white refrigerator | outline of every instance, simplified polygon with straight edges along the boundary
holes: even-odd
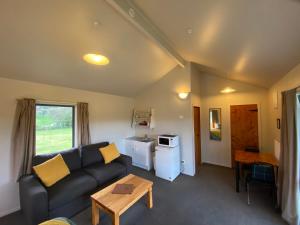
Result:
[[[159,177],[167,180],[172,181],[180,174],[180,150],[179,146],[173,147],[172,148],[160,146],[156,146],[155,149],[155,170],[155,175]]]

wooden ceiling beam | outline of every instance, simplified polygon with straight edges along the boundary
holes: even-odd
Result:
[[[172,44],[167,38],[161,30],[154,24],[132,0],[105,0],[106,2],[121,14],[129,21],[139,30],[156,43],[161,48],[172,58],[176,61],[176,63],[182,67],[185,67],[186,62],[182,56],[176,51]]]

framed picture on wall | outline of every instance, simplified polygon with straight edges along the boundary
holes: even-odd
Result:
[[[210,108],[209,111],[209,132],[210,140],[219,141],[221,141],[222,137],[221,132],[221,108]]]

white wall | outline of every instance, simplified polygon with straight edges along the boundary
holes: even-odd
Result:
[[[153,136],[164,133],[172,133],[180,135],[181,145],[181,150],[182,160],[184,160],[183,173],[190,175],[194,175],[194,156],[192,136],[193,136],[192,122],[191,97],[185,100],[178,99],[177,92],[191,92],[191,84],[190,63],[185,68],[177,67],[172,70],[159,81],[147,89],[135,98],[135,108],[142,110],[152,108],[154,109],[155,128],[151,130],[143,128],[136,128],[136,135],[142,135],[146,134]]]
[[[201,73],[198,69],[196,65],[192,63],[191,66],[191,98],[192,106],[196,106],[200,107],[201,105]]]
[[[1,157],[0,170],[0,217],[13,211],[19,208],[18,190],[18,186],[15,182],[11,174],[12,170],[11,138],[13,122],[16,105],[16,99],[25,97],[44,100],[48,100],[62,102],[76,102],[80,101],[89,103],[90,120],[91,138],[92,142],[106,141],[115,142],[122,151],[124,150],[123,143],[123,138],[134,134],[130,124],[134,101],[133,99],[124,97],[110,95],[79,90],[55,86],[5,79],[0,78],[0,153]]]
[[[267,89],[257,87],[240,82],[234,81],[219,77],[207,74],[203,72],[201,75],[200,87],[201,97],[201,115],[202,161],[227,167],[231,167],[231,145],[230,122],[230,105],[257,104],[259,108],[259,138],[260,146],[262,151],[271,151],[269,138],[268,123],[268,94]],[[222,132],[222,141],[214,141],[209,139],[209,108],[221,108]],[[221,94],[219,91],[229,86],[237,90],[237,92],[230,94]]]
[[[195,156],[196,156],[195,151],[195,143],[194,126],[194,122],[193,107],[200,107],[200,111],[201,109],[201,75],[197,68],[195,64],[192,63],[191,66],[191,95],[192,113],[192,128],[193,133],[192,137],[193,151]],[[202,141],[200,135],[200,146]],[[200,129],[201,127],[201,122],[200,124]],[[201,114],[200,112],[200,116],[201,118]],[[201,156],[200,157],[201,159]],[[195,160],[196,162],[196,159]],[[201,160],[202,162],[202,159]]]
[[[300,64],[299,64],[288,73],[280,80],[270,88],[269,93],[270,111],[269,115],[269,119],[271,134],[270,132],[271,138],[272,140],[276,139],[276,140],[280,141],[280,131],[277,127],[277,118],[281,118],[281,103],[282,105],[281,96],[281,92],[295,88],[300,86]],[[273,100],[274,94],[278,96],[278,107],[274,108]]]
[[[273,138],[279,139],[280,133],[276,128],[276,118],[280,118],[280,97],[278,103],[279,109],[273,109],[273,95],[274,91],[280,92],[300,85],[300,64],[269,90],[207,74],[203,72],[199,72],[193,64],[188,64],[186,68],[176,67],[155,84],[146,89],[134,99],[61,87],[6,79],[0,78],[0,102],[1,106],[0,113],[0,152],[1,156],[0,173],[0,217],[19,208],[18,187],[11,176],[12,158],[10,141],[16,103],[16,99],[25,97],[60,102],[74,102],[83,101],[89,103],[92,142],[103,141],[107,140],[116,142],[121,151],[124,151],[123,140],[127,136],[147,134],[153,136],[163,133],[177,133],[181,138],[182,159],[184,163],[184,174],[194,175],[194,151],[193,128],[192,106],[201,106],[201,116],[202,160],[209,163],[231,167],[230,118],[230,105],[247,104],[258,104],[259,110],[259,137],[262,151],[273,151]],[[132,112],[133,108],[140,109],[154,108],[156,127],[152,130],[140,128],[135,131],[130,127]],[[209,108],[222,108],[222,141],[218,142],[209,140],[208,128],[209,124],[208,114]],[[228,86],[237,89],[236,93],[225,95],[218,92]],[[192,92],[187,100],[182,100],[177,97],[177,92]]]

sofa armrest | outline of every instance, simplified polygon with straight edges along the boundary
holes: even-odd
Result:
[[[20,196],[20,203],[22,211],[26,219],[28,224],[33,225],[35,225],[48,219],[48,194],[46,189],[34,175],[30,175],[28,176],[22,177],[19,182]]]
[[[132,158],[129,156],[121,154],[121,156],[116,159],[115,158],[115,162],[117,162],[125,166],[127,170],[127,174],[131,173],[132,169]]]

